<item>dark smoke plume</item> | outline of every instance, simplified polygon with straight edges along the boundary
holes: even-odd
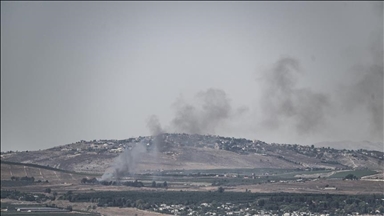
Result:
[[[292,121],[295,126],[296,131],[300,134],[311,133],[319,129],[326,121],[326,109],[330,107],[329,97],[325,94],[314,92],[308,88],[297,88],[297,79],[299,74],[302,73],[298,61],[292,58],[282,58],[273,66],[272,70],[268,71],[263,78],[264,82],[261,104],[264,117],[263,124],[271,129],[277,129],[280,124],[284,124],[284,121]]]
[[[142,154],[147,153],[156,160],[157,156],[158,150],[164,148],[164,141],[160,135],[164,132],[158,119],[155,115],[154,115],[149,118],[147,122],[147,126],[149,129],[153,137],[153,146],[152,151],[148,152],[144,142],[135,143],[131,148],[125,148],[123,153],[120,154],[114,161],[112,165],[103,175],[100,179],[101,181],[108,180],[118,180],[122,177],[129,174],[135,174],[137,171],[137,165],[141,162]]]
[[[165,132],[164,131],[157,117],[158,116],[153,115],[151,116],[150,117],[147,122],[147,126],[149,129],[152,136],[155,136],[160,134]]]
[[[381,1],[371,3],[372,7],[372,11],[377,17],[377,24],[376,22],[377,29],[371,32],[371,38],[369,50],[370,52],[370,63],[363,65],[355,65],[355,69],[351,71],[351,75],[356,79],[350,81],[350,85],[344,87],[341,101],[346,111],[354,111],[356,110],[361,111],[368,116],[367,121],[369,125],[367,133],[372,139],[383,142],[383,98],[383,67],[383,48],[383,32],[384,28],[383,23],[383,13],[384,5],[382,1]]]
[[[383,32],[375,35],[376,37],[371,48],[372,60],[372,64],[368,65],[359,65],[355,67],[354,71],[356,75],[351,85],[344,87],[344,93],[342,99],[343,105],[346,111],[352,111],[358,109],[362,109],[369,115],[370,134],[374,139],[382,140],[383,138],[383,83],[384,76],[383,75]]]
[[[212,88],[205,91],[200,92],[195,96],[196,104],[194,105],[187,103],[179,99],[175,104],[176,112],[176,116],[172,121],[172,125],[175,131],[188,133],[193,134],[201,134],[214,133],[218,125],[223,122],[230,117],[231,113],[231,108],[230,101],[224,91],[219,89],[212,89]]]
[[[147,127],[149,128],[152,138],[153,136],[152,144],[153,142],[152,156],[157,159],[157,154],[159,151],[162,152],[168,150],[168,148],[171,146],[168,146],[164,139],[164,133],[166,133],[166,132],[162,127],[156,115],[152,115],[148,120],[147,123]]]
[[[115,159],[112,165],[109,169],[105,171],[101,178],[99,180],[101,181],[118,180],[122,177],[129,174],[135,174],[137,170],[137,166],[140,162],[142,157],[140,156],[147,151],[146,150],[144,143],[138,142],[140,143],[135,143],[132,148],[125,148],[123,153],[122,153],[116,158]]]

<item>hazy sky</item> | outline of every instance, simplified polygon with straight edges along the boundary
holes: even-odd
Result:
[[[321,141],[354,140],[383,141],[383,2],[151,2],[7,2],[1,1],[1,151],[42,149],[83,140],[104,139],[120,139],[151,134],[146,123],[156,115],[164,132],[196,132],[263,140],[269,142],[310,144]]]

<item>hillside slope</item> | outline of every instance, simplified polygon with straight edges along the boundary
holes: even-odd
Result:
[[[1,181],[7,180],[11,180],[12,177],[34,177],[35,182],[40,181],[44,182],[48,180],[49,183],[56,183],[60,184],[67,183],[67,184],[72,183],[79,183],[82,178],[87,177],[91,177],[85,174],[68,172],[63,170],[54,169],[47,167],[32,165],[28,164],[10,163],[2,161],[1,164]]]
[[[306,146],[286,144],[270,144],[257,140],[251,140],[205,135],[173,134],[162,134],[155,137],[141,137],[122,140],[103,140],[83,141],[56,147],[50,149],[38,151],[2,153],[1,159],[9,161],[38,164],[72,171],[103,174],[108,167],[126,166],[138,173],[150,170],[195,169],[241,168],[315,168],[338,169],[359,169],[366,168],[376,170],[382,170],[384,153],[379,151],[359,150],[339,150],[331,148],[317,148],[313,146]]]

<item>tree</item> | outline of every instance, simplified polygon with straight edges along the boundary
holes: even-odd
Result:
[[[223,187],[219,187],[217,191],[220,193],[223,193],[224,192],[224,188]]]
[[[72,211],[73,210],[71,205],[68,205],[66,209],[69,211]]]
[[[45,191],[45,193],[51,193],[51,188],[46,188]]]
[[[259,201],[258,199],[258,205],[262,207],[265,205],[265,200],[264,199],[260,199]]]
[[[164,181],[163,186],[163,187],[167,188],[168,185],[166,181]]]
[[[357,180],[358,178],[358,177],[352,174],[350,174],[346,175],[343,179],[345,180],[348,179],[353,180]]]
[[[154,181],[152,181],[152,187],[156,187],[156,182]]]
[[[382,205],[379,209],[380,213],[383,213],[384,215],[384,207]]]

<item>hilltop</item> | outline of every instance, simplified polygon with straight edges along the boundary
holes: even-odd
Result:
[[[11,152],[2,152],[1,159],[7,161],[36,164],[70,171],[101,174],[114,163],[115,158],[124,152],[134,155],[134,167],[137,172],[144,172],[162,170],[174,170],[236,168],[268,168],[291,169],[330,169],[334,170],[351,169],[361,169],[382,170],[384,152],[380,151],[359,149],[360,150],[342,149],[336,149],[328,147],[302,146],[304,145],[268,143],[258,140],[249,140],[242,138],[225,137],[208,135],[172,134],[165,133],[157,136],[138,137],[120,140],[99,140],[81,141],[38,151]],[[135,146],[144,146],[143,151],[135,152]]]
[[[326,147],[331,146],[335,148],[336,149],[344,149],[357,150],[362,149],[376,151],[384,151],[384,147],[383,143],[378,142],[360,141],[362,142],[352,141],[340,141],[336,142],[322,142],[314,143],[314,146],[319,147]]]
[[[221,212],[228,211],[251,212],[255,214],[262,211],[271,213],[275,211],[276,197],[286,206],[284,212],[300,211],[306,214],[321,213],[325,210],[329,211],[332,204],[307,206],[306,198],[312,203],[316,197],[339,206],[333,206],[331,212],[337,212],[340,207],[350,212],[368,213],[384,212],[384,207],[378,202],[367,202],[382,196],[383,184],[383,172],[382,167],[384,151],[335,149],[328,147],[321,147],[286,144],[268,143],[258,140],[207,135],[173,134],[164,133],[156,136],[138,137],[120,140],[86,140],[38,151],[10,152],[1,152],[2,206],[11,205],[16,200],[62,209],[73,209],[75,213],[113,215],[125,215],[132,212],[148,215],[149,211],[163,214],[181,212],[199,216],[202,207],[204,211]],[[359,198],[365,206],[357,205],[348,198],[352,195]],[[66,215],[74,213],[67,211]]]

